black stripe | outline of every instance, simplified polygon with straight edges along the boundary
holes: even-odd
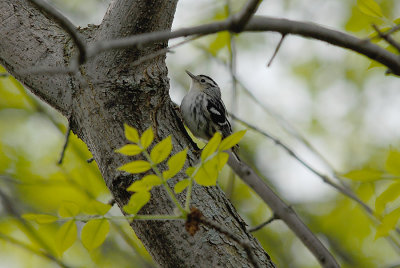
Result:
[[[218,87],[217,83],[210,77],[206,75],[198,75],[201,77],[207,78],[208,79],[212,82],[214,86]]]

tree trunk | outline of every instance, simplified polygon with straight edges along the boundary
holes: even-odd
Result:
[[[120,207],[128,202],[130,195],[125,189],[140,176],[130,176],[115,169],[130,160],[125,157],[117,154],[113,151],[127,142],[124,137],[123,122],[133,126],[141,132],[151,126],[156,134],[156,142],[171,134],[174,146],[173,154],[188,147],[188,164],[193,165],[198,157],[191,151],[195,149],[182,124],[181,119],[169,97],[169,83],[165,61],[165,54],[136,66],[131,66],[134,61],[165,47],[167,43],[156,43],[143,47],[103,52],[87,62],[77,74],[33,74],[25,71],[41,67],[64,67],[77,55],[77,49],[66,32],[53,21],[25,0],[0,0],[0,20],[3,24],[0,28],[0,63],[16,78],[29,88],[33,93],[41,98],[68,118],[73,132],[86,143],[98,165],[106,184]],[[241,246],[215,230],[202,226],[200,231],[192,237],[185,231],[183,221],[135,221],[130,225],[158,264],[163,267],[252,267],[249,257]],[[112,2],[100,26],[80,30],[88,44],[95,41],[115,38],[170,28],[172,23],[177,1],[167,0],[117,0]],[[256,240],[246,230],[246,225],[222,192],[219,187],[204,187],[194,186],[192,205],[199,209],[207,219],[212,221],[244,241],[249,240],[255,260],[260,267],[274,267],[269,257]],[[157,188],[152,191],[151,201],[139,212],[143,214],[173,214],[174,206],[164,190]],[[183,200],[185,194],[181,194],[178,199]],[[172,183],[182,178],[182,173]]]

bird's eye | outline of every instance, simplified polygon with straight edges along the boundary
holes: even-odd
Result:
[[[205,79],[201,79],[200,82],[204,83],[205,81]]]

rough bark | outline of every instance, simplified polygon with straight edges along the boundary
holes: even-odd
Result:
[[[0,20],[3,24],[0,28],[0,62],[11,74],[28,87],[34,93],[70,119],[71,129],[85,142],[95,158],[105,181],[120,207],[127,203],[130,195],[124,190],[133,180],[138,178],[121,173],[115,169],[127,162],[127,158],[115,154],[114,150],[126,143],[123,133],[123,123],[127,123],[142,131],[152,125],[158,141],[169,135],[173,136],[174,152],[189,148],[189,164],[195,163],[196,155],[192,153],[194,148],[169,97],[169,83],[164,55],[130,69],[130,63],[160,48],[165,47],[167,43],[155,43],[145,47],[108,51],[93,58],[82,67],[80,74],[35,75],[20,71],[36,66],[65,66],[76,54],[76,50],[64,30],[25,0],[0,0]],[[184,229],[183,222],[175,221],[141,221],[130,224],[157,263],[164,267],[252,267],[249,258],[241,246],[230,240],[217,231],[204,227],[192,238]],[[157,0],[115,0],[111,5],[100,26],[81,30],[88,43],[98,40],[109,39],[158,30],[170,29],[177,1]],[[193,205],[202,211],[206,218],[213,221],[243,240],[249,240],[256,260],[261,267],[273,267],[268,256],[257,241],[246,231],[246,225],[218,187],[194,187],[193,198]],[[156,188],[152,193],[152,201],[141,210],[141,214],[173,214],[173,205],[164,191]]]

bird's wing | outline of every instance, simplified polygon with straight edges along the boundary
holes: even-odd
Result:
[[[220,131],[222,134],[224,138],[232,133],[230,122],[228,121],[226,109],[222,101],[223,100],[209,98],[206,108],[209,114],[211,120],[215,126],[216,130]]]

